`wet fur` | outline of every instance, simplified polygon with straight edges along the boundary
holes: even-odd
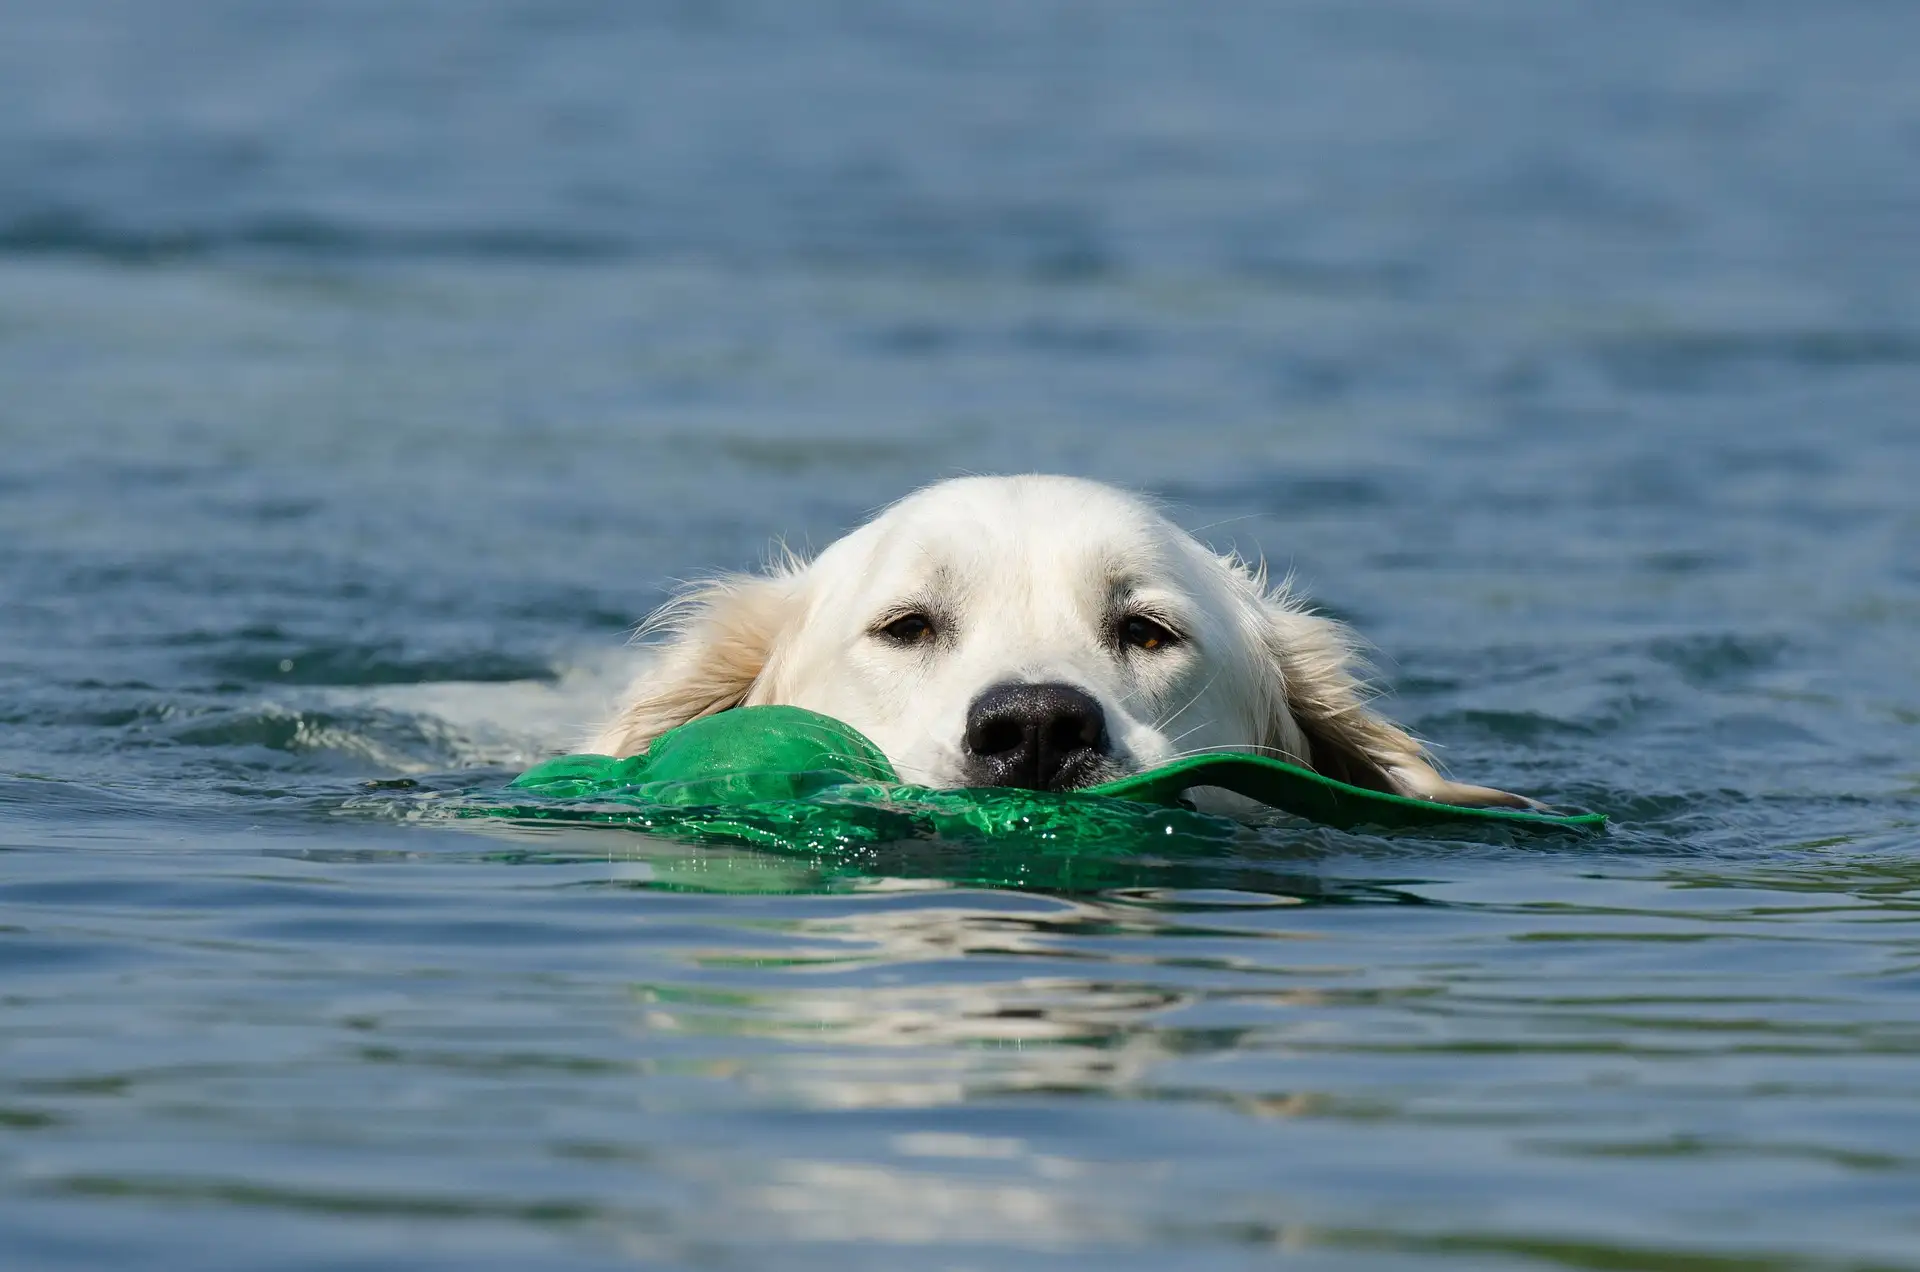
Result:
[[[1078,565],[1076,536],[1086,540],[1084,557],[1123,577],[1148,580],[1192,602],[1201,664],[1188,668],[1189,679],[1210,676],[1165,722],[1134,721],[1130,726],[1139,754],[1115,761],[1145,768],[1180,753],[1163,733],[1174,725],[1218,739],[1212,746],[1274,754],[1365,788],[1465,805],[1529,805],[1522,796],[1447,780],[1419,741],[1375,710],[1354,636],[1344,625],[1309,611],[1284,584],[1270,588],[1263,571],[1239,558],[1208,553],[1141,500],[1070,478],[966,478],[931,488],[896,506],[810,563],[789,557],[762,573],[726,575],[690,586],[642,627],[651,658],[616,716],[594,739],[592,750],[613,755],[639,754],[659,734],[697,718],[744,705],[787,703],[826,709],[867,732],[913,738],[914,761],[888,750],[903,774],[930,784],[955,784],[942,767],[959,746],[952,711],[914,720],[917,681],[891,694],[835,698],[831,681],[875,679],[872,669],[841,667],[839,650],[860,640],[843,610],[889,602],[884,586],[869,599],[859,572],[877,573],[869,562],[900,556],[898,538],[905,535],[929,558],[948,550],[961,564],[912,575],[939,581],[958,568],[992,582],[962,618],[991,628],[997,621],[1017,645],[1020,623],[1002,599],[1043,568],[1021,554],[1049,551],[1069,561],[1060,577],[1073,586],[1092,564]],[[1082,674],[1059,673],[1076,682],[1104,679],[1109,713],[1127,710],[1123,675],[1106,676],[1095,654],[1075,645],[1065,652]],[[1023,531],[978,547],[979,530],[1025,516]],[[939,679],[937,665],[876,673]],[[1230,674],[1231,698],[1206,698],[1211,686]],[[1128,536],[1119,549],[1101,548],[1099,537],[1110,531]],[[1028,631],[1035,643],[1059,644],[1048,627]],[[954,685],[953,702],[988,686]],[[1212,715],[1198,720],[1184,714],[1205,700]],[[1006,668],[1021,667],[1021,649],[1006,652]],[[918,733],[943,731],[953,739],[918,738]]]

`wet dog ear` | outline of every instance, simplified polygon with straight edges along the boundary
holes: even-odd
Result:
[[[626,706],[599,734],[589,749],[598,754],[626,756],[642,753],[658,735],[696,719],[746,704],[800,606],[799,569],[791,564],[766,575],[734,574],[689,586],[643,624],[636,638],[665,637],[649,647],[653,660],[630,687]]]
[[[1536,807],[1534,801],[1500,790],[1450,781],[1436,769],[1425,747],[1398,725],[1371,709],[1372,690],[1361,674],[1363,666],[1356,639],[1342,623],[1306,611],[1283,586],[1262,598],[1264,640],[1273,675],[1264,709],[1266,717],[1263,744],[1325,775],[1363,788],[1462,806]]]

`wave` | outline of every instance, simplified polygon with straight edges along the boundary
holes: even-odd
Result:
[[[543,262],[592,262],[636,254],[639,245],[632,239],[597,233],[517,226],[430,229],[366,226],[303,215],[266,216],[225,224],[143,226],[119,224],[76,210],[34,212],[0,221],[0,256],[65,255],[132,263],[248,253],[326,257],[421,257]]]

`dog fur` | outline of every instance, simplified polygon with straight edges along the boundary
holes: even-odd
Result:
[[[846,721],[875,742],[907,781],[942,787],[978,784],[980,768],[968,752],[968,714],[984,691],[1007,683],[1069,685],[1093,697],[1106,717],[1107,749],[1075,785],[1118,777],[1201,751],[1234,750],[1275,755],[1361,787],[1457,804],[1529,806],[1523,796],[1447,780],[1419,741],[1373,709],[1353,636],[1342,624],[1307,610],[1285,583],[1270,587],[1263,568],[1209,550],[1137,496],[1079,478],[1032,475],[951,479],[910,495],[806,562],[790,555],[760,574],[727,574],[687,588],[642,627],[650,657],[618,713],[591,744],[599,754],[637,755],[665,730],[737,706],[780,703],[806,707]],[[1170,638],[1151,648],[1126,640],[1154,630]]]

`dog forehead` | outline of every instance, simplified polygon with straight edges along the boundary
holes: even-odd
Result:
[[[1140,499],[1100,484],[1066,477],[963,478],[935,485],[905,499],[829,550],[830,555],[844,555],[856,575],[880,587],[920,586],[943,592],[1030,584],[1055,592],[1104,589],[1117,580],[1172,573],[1188,537]]]

